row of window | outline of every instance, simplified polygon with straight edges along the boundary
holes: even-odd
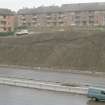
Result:
[[[47,18],[45,19],[41,18],[43,19],[38,18],[34,18],[28,19],[25,18],[19,21],[23,21],[21,22],[25,23],[28,21],[32,21],[30,22],[35,23],[42,21],[46,22],[44,21],[48,22],[46,21],[52,22],[56,21],[57,22],[67,21],[67,19],[62,18],[58,18],[54,17],[56,18]],[[94,23],[95,19],[95,16],[87,16],[89,17],[83,16],[74,16],[76,17],[71,17],[72,21],[77,21],[74,23],[79,23],[79,21],[83,21],[83,20],[90,21],[87,23]],[[86,22],[84,22],[84,23],[85,23]]]
[[[53,26],[60,25],[64,25],[64,24],[63,20],[62,22],[46,22],[46,25],[55,25]],[[25,22],[21,23],[21,25],[25,26],[29,26],[38,25],[42,25],[38,22],[28,23],[23,23]]]
[[[80,25],[81,24],[85,25],[90,24],[94,24],[96,22],[92,21],[75,21],[75,24]]]
[[[11,27],[6,28],[8,27],[0,27],[0,30],[3,31],[11,31]]]
[[[29,22],[23,21],[22,20],[20,24],[26,26],[40,25],[47,25],[45,24],[50,25],[56,25],[54,26],[59,25],[67,25],[65,24],[73,25],[71,24],[80,25],[92,25],[97,24],[99,23],[93,20],[80,20],[82,21],[78,20],[73,21],[70,23],[68,23],[62,20],[58,21],[46,21],[41,23],[40,21],[31,21]],[[103,24],[104,24],[104,23],[103,22]]]

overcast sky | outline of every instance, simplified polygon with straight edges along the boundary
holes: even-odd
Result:
[[[33,7],[35,7],[45,5],[43,6],[56,5],[67,4],[74,3],[78,3],[82,2],[80,3],[91,2],[105,2],[105,0],[0,0],[0,8],[8,8],[16,11],[21,8],[26,7],[30,7],[28,8]]]

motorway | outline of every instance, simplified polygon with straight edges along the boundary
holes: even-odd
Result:
[[[88,96],[72,94],[63,92],[57,92],[44,90],[34,89],[20,87],[4,85],[0,85],[0,105],[105,105],[105,103],[103,102],[99,102],[89,101],[91,100],[86,97]],[[52,72],[42,71],[34,70],[22,69],[10,68],[6,68],[2,67],[4,68],[0,68],[0,77],[8,77],[19,78],[30,79],[40,81],[60,82],[63,83],[79,83],[82,85],[89,85],[96,86],[94,85],[103,86],[105,87],[105,77],[92,75],[81,74],[71,73],[66,73]]]
[[[86,96],[71,94],[63,93],[59,92],[55,92],[42,90],[31,89],[27,88],[17,87],[4,85],[0,85],[0,105],[105,105],[105,103],[101,102],[97,102],[89,101],[89,100]]]
[[[101,86],[105,87],[105,77],[101,76],[89,75],[84,74],[68,73],[53,72],[43,71],[36,70],[24,69],[10,68],[6,68],[2,67],[4,68],[0,68],[0,77],[8,77],[19,78],[30,79],[38,81],[55,82],[66,83],[75,84],[86,85],[97,86]]]

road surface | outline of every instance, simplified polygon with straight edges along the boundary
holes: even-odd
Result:
[[[3,77],[9,77],[18,78],[31,79],[41,81],[45,81],[56,82],[67,83],[71,83],[75,84],[73,83],[84,85],[98,86],[102,86],[105,87],[105,77],[100,76],[88,75],[84,74],[83,76],[83,74],[69,73],[64,73],[54,72],[42,71],[34,70],[22,69],[6,68],[0,68],[0,76]]]
[[[4,85],[0,85],[0,105],[105,105],[105,103],[101,102],[97,102],[89,101],[89,100],[86,96],[78,95],[64,93],[56,92],[47,91],[43,90],[39,90],[26,88],[16,87]]]

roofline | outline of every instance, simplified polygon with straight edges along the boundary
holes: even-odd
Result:
[[[87,3],[82,2],[80,3],[76,3],[64,4],[62,5],[71,5],[74,4],[72,5],[79,4],[101,4],[105,3],[105,2],[85,2]]]
[[[40,11],[42,10],[37,11],[39,8],[40,10],[40,7],[34,8],[29,8],[28,10],[28,7],[26,11],[24,11],[25,9],[21,9],[20,10],[19,12],[18,10],[17,14],[26,15],[39,14],[52,13],[54,13],[63,12],[61,13],[66,12],[70,12],[83,11],[90,11],[88,10],[97,11],[105,11],[105,8],[103,8],[105,6],[105,2],[94,2],[90,3],[92,2],[88,3],[76,3],[68,4],[64,4],[61,6],[56,6],[54,7],[58,7],[58,10],[56,11],[57,8],[54,10],[46,11],[47,7],[51,8],[50,7],[52,6],[44,6],[41,8],[45,8],[45,11]],[[93,4],[93,7],[96,3],[99,7],[98,9],[98,7],[96,8],[97,7],[93,8],[87,8],[87,6],[85,9],[84,6],[86,4],[88,5],[86,6],[90,5],[90,7],[92,7],[91,3],[92,4]],[[74,5],[74,8],[72,9],[73,6],[71,6],[71,9],[69,9],[71,4],[72,5]],[[80,6],[81,7],[83,6],[83,10],[82,8],[80,8],[79,9],[79,4]],[[31,11],[36,11],[32,13],[31,12]],[[103,5],[101,9],[101,6],[100,5]],[[65,7],[68,6],[67,8]],[[22,11],[21,11],[22,10],[24,10]]]
[[[30,13],[17,13],[17,15],[29,15],[42,14],[53,13],[57,13],[61,12],[62,13],[75,12],[81,12],[92,11],[90,10],[84,10],[72,11],[68,10],[70,11],[61,11],[57,12],[59,11],[55,12],[42,12]],[[105,11],[105,10],[91,10],[94,11]]]

